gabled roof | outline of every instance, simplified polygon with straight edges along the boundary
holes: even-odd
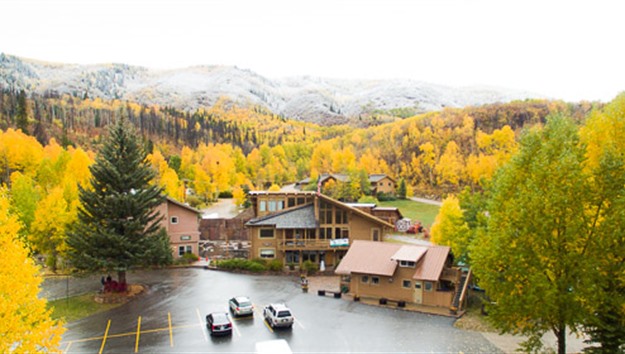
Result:
[[[370,174],[369,177],[369,181],[372,182],[377,182],[385,178],[387,178],[394,182],[394,179],[385,174]]]
[[[272,226],[278,229],[314,229],[318,226],[315,217],[313,204],[308,204],[299,207],[288,209],[275,213],[258,218],[250,220],[244,225],[248,226]]]
[[[355,214],[359,215],[359,216],[389,228],[394,228],[394,225],[387,222],[364,211],[357,208],[352,207],[344,203],[332,198],[322,194],[317,194],[318,198],[330,203],[351,211]]]
[[[338,274],[348,275],[353,273],[388,276],[392,276],[397,268],[399,260],[410,260],[417,259],[416,269],[412,278],[417,280],[434,281],[438,281],[445,264],[450,249],[446,246],[422,246],[404,245],[395,243],[355,240],[344,257],[334,272]]]
[[[176,200],[168,196],[167,195],[166,199],[168,202],[172,202],[171,203],[181,207],[193,212],[197,214],[201,214],[202,212],[186,204],[179,202]]]
[[[347,253],[343,258],[336,269],[334,273],[348,275],[352,273],[370,274],[374,275],[391,276],[393,275],[397,266],[397,262],[391,260],[391,258],[397,251],[399,244],[369,241],[354,240]]]
[[[436,281],[439,279],[449,253],[450,248],[446,246],[433,246],[429,248],[420,264],[417,264],[417,270],[412,279],[431,281]]]

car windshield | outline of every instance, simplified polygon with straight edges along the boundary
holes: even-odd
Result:
[[[290,312],[288,311],[279,311],[278,313],[278,317],[287,317],[291,316]]]
[[[251,302],[245,301],[241,301],[240,303],[239,301],[239,306],[242,307],[247,307],[251,306]]]

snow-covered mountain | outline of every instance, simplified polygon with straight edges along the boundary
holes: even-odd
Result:
[[[40,93],[50,90],[65,93],[84,95],[94,98],[129,100],[147,104],[168,105],[183,109],[193,109],[214,104],[219,98],[225,96],[240,104],[261,105],[275,113],[288,117],[327,125],[347,122],[351,118],[377,111],[386,111],[396,108],[410,108],[422,112],[436,110],[446,107],[464,107],[536,97],[541,95],[507,89],[487,87],[451,87],[410,80],[341,80],[304,76],[279,79],[270,79],[234,66],[200,66],[171,70],[157,70],[121,64],[83,65],[52,63],[0,54],[0,86]]]

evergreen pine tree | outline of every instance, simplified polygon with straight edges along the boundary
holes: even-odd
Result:
[[[92,176],[90,188],[80,188],[80,196],[81,206],[78,212],[78,221],[68,233],[69,258],[76,269],[87,271],[117,272],[119,283],[125,283],[126,271],[133,266],[142,265],[170,263],[172,258],[167,238],[161,235],[159,222],[162,217],[155,209],[165,200],[160,187],[149,184],[156,175],[146,160],[146,153],[130,126],[121,119],[109,131],[109,135],[100,150],[95,162],[90,168]]]
[[[402,199],[406,199],[407,192],[407,188],[406,183],[404,178],[401,178],[399,182],[399,184],[397,192],[399,198]]]

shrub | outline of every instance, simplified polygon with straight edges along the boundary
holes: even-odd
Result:
[[[284,266],[282,261],[278,259],[274,259],[269,262],[267,266],[269,270],[274,271],[282,271]]]
[[[317,271],[318,269],[318,265],[315,263],[309,260],[305,261],[304,261],[302,265],[302,269],[310,274],[311,274]]]
[[[247,259],[236,258],[234,259],[216,261],[216,267],[223,269],[236,270],[245,270],[253,272],[261,272],[267,270],[266,261],[262,259],[247,260]]]

